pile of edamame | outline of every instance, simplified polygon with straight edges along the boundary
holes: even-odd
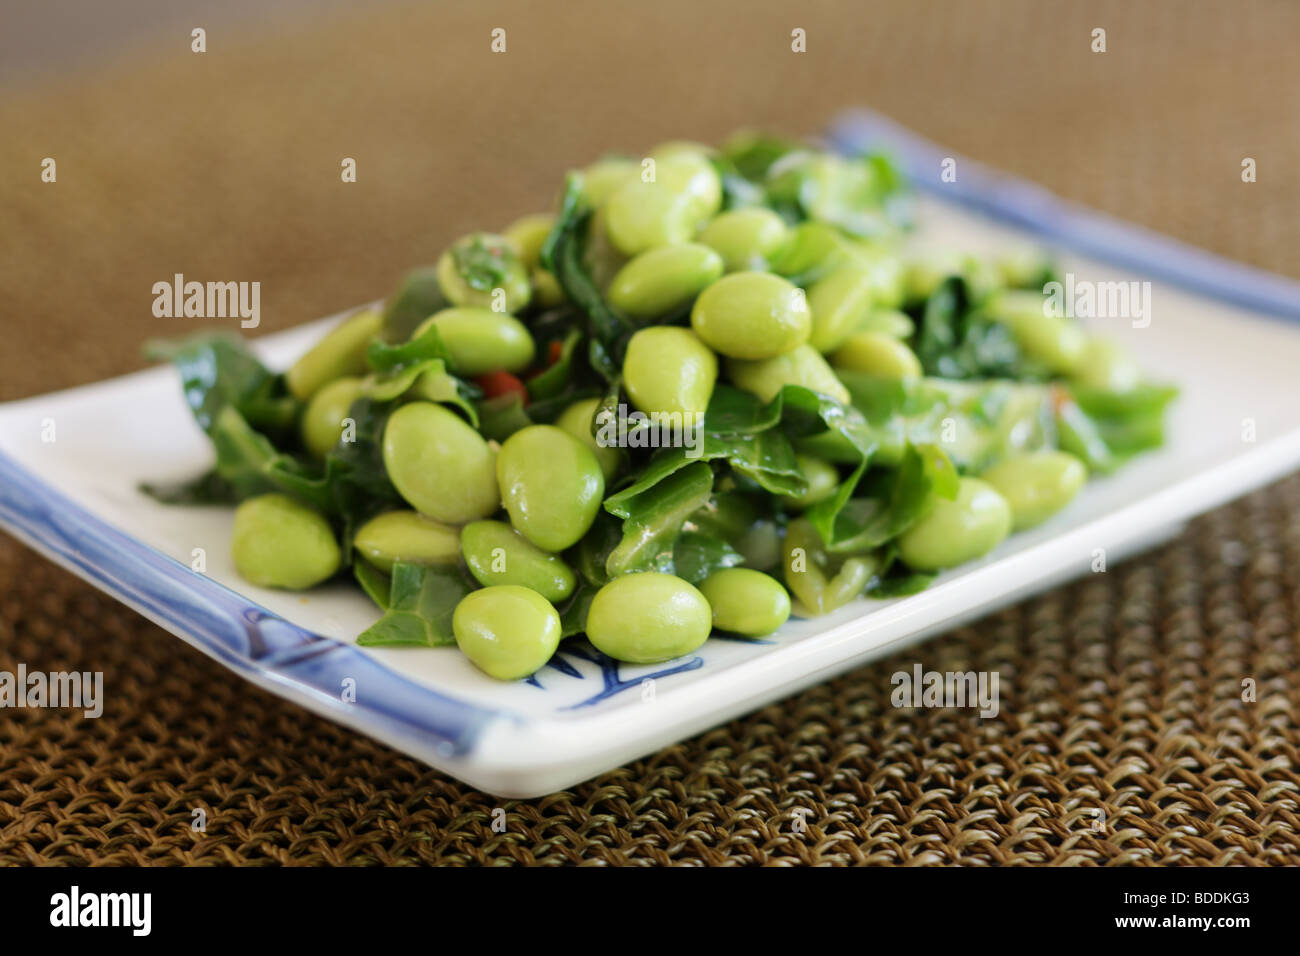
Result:
[[[642,156],[607,157],[569,175],[556,209],[454,240],[430,265],[413,270],[383,306],[362,310],[332,328],[285,373],[269,371],[237,340],[208,337],[152,349],[178,363],[192,410],[217,450],[215,469],[183,487],[149,489],[167,501],[236,503],[232,550],[238,574],[257,587],[307,589],[348,573],[384,612],[360,644],[416,647],[456,646],[485,673],[501,680],[525,679],[547,663],[563,641],[583,639],[619,662],[653,663],[692,653],[714,633],[752,639],[776,632],[791,615],[827,614],[862,596],[890,597],[919,591],[940,571],[982,558],[1011,533],[1036,526],[1067,505],[1088,479],[1161,442],[1163,411],[1174,390],[1145,382],[1130,356],[1075,321],[1043,310],[1051,264],[1033,253],[997,258],[907,253],[909,195],[885,157],[844,157],[765,137],[741,134],[719,149],[684,142],[661,145]],[[684,430],[654,430],[670,419]]]

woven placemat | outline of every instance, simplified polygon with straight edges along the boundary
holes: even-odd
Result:
[[[666,138],[718,139],[742,124],[812,134],[843,106],[870,104],[960,151],[1040,181],[1068,196],[1263,267],[1300,276],[1300,184],[1282,171],[1300,168],[1299,62],[1286,45],[1300,30],[1300,8],[1287,3],[1109,4],[818,4],[736,3],[733,8],[667,0],[651,4],[370,6],[349,18],[208,37],[208,53],[191,54],[189,32],[92,73],[56,77],[0,97],[0,289],[4,291],[0,400],[87,382],[140,367],[139,341],[186,328],[151,316],[151,284],[179,272],[202,280],[261,280],[264,332],[382,296],[409,265],[432,259],[453,236],[547,205],[564,170],[610,148],[637,149]],[[1300,673],[1300,475],[1196,521],[1169,545],[679,744],[564,793],[529,801],[499,801],[254,688],[101,593],[0,535],[0,670],[102,670],[107,704],[98,721],[64,710],[0,710],[0,863],[671,863],[1300,864],[1297,689]],[[963,711],[894,709],[889,675],[920,663],[925,670],[999,672],[1002,710],[991,720]],[[357,159],[358,183],[340,183],[342,158]],[[40,161],[56,158],[58,183],[40,183]],[[1240,182],[1242,158],[1258,161],[1258,183]],[[492,28],[507,30],[507,53],[490,52]],[[790,52],[794,28],[807,31],[807,54]],[[1090,52],[1095,27],[1107,30],[1107,53]],[[207,813],[206,832],[191,829],[195,808]],[[492,828],[495,808],[506,809],[506,831]]]

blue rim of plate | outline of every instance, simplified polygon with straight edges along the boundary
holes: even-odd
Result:
[[[39,551],[51,554],[90,582],[164,626],[190,634],[205,652],[244,676],[291,684],[338,720],[356,725],[347,711],[355,709],[365,714],[373,732],[387,740],[411,740],[448,758],[469,754],[482,728],[494,718],[512,716],[507,711],[484,708],[441,693],[398,674],[352,645],[302,628],[201,573],[134,538],[80,506],[8,456],[0,452],[0,521]],[[356,690],[356,703],[344,702],[344,690],[350,686]]]
[[[190,635],[199,648],[258,685],[293,688],[291,698],[352,727],[413,752],[435,752],[447,758],[471,754],[484,726],[499,718],[523,720],[518,714],[472,704],[415,682],[382,665],[354,645],[308,631],[101,520],[0,451],[0,521],[36,550],[45,553],[162,626]],[[1035,184],[1005,176],[959,157],[958,182],[940,183],[936,172],[949,153],[881,115],[859,110],[844,114],[831,125],[829,145],[849,155],[875,149],[889,154],[916,188],[1015,225],[1056,245],[1270,315],[1300,319],[1300,283],[1229,260],[1061,200]],[[356,704],[342,701],[344,681],[351,679],[360,690]]]
[[[1007,175],[949,151],[879,113],[853,109],[835,118],[825,139],[832,148],[849,155],[878,150],[889,156],[917,189],[1011,225],[1079,255],[1110,263],[1149,278],[1164,280],[1181,288],[1275,317],[1300,321],[1300,281],[1233,261],[1128,222],[1116,219],[1063,199],[1034,183]],[[942,182],[939,175],[944,159],[957,159],[957,176],[954,182]]]

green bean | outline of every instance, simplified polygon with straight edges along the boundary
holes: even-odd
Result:
[[[729,378],[738,387],[756,395],[765,401],[769,401],[787,384],[803,386],[847,404],[850,400],[849,392],[835,375],[823,357],[809,345],[803,345],[786,354],[759,361],[727,360],[726,369]]]
[[[1013,530],[1022,530],[1037,525],[1067,505],[1087,481],[1087,468],[1078,458],[1064,452],[1052,450],[1041,450],[1011,457],[985,471],[980,477],[999,492],[1009,503],[1013,517]]]
[[[531,364],[535,354],[535,345],[527,328],[512,316],[486,309],[462,307],[443,310],[430,317],[416,332],[417,337],[430,326],[436,326],[443,343],[451,354],[456,371],[463,376],[474,376],[501,369],[511,372],[519,372]]]
[[[911,318],[905,313],[894,309],[877,309],[871,311],[864,319],[858,331],[866,331],[879,332],[901,340],[909,339],[915,333],[915,325]]]
[[[300,431],[303,443],[311,455],[319,459],[324,458],[339,442],[342,432],[344,420],[348,415],[352,405],[361,395],[364,387],[362,379],[350,376],[337,379],[319,389],[311,398],[303,411],[300,426]]]
[[[546,551],[560,551],[576,543],[590,528],[600,508],[604,491],[604,482],[600,466],[591,450],[565,431],[551,425],[533,425],[514,432],[503,445],[497,459],[497,477],[504,503],[513,524],[529,541]]]
[[[486,309],[513,314],[519,312],[528,304],[531,292],[528,269],[517,254],[511,242],[503,236],[489,233],[474,233],[457,240],[443,255],[437,264],[439,282],[446,298],[455,306]]]
[[[464,526],[460,535],[460,545],[467,566],[475,578],[483,585],[516,585],[531,588],[553,604],[571,596],[576,583],[574,572],[560,557],[537,548],[508,524],[497,521],[477,521]]]
[[[707,640],[712,626],[712,612],[707,599],[692,585],[676,576],[655,572],[624,574],[603,586],[595,595],[588,611],[586,634],[592,645],[611,658],[631,663],[655,663],[682,656],[696,649]]]
[[[382,513],[359,527],[353,539],[353,546],[368,562],[386,573],[391,573],[393,564],[398,561],[411,564],[438,564],[455,563],[460,553],[460,539],[457,529],[434,521],[414,511],[400,510]]]
[[[285,379],[289,391],[301,401],[306,401],[326,384],[341,377],[363,375],[368,369],[365,350],[379,332],[383,321],[380,312],[373,310],[366,310],[352,316],[331,330],[287,371]]]
[[[790,598],[784,587],[769,575],[746,568],[729,568],[714,573],[701,584],[699,589],[711,607],[714,628],[751,637],[757,637],[772,633],[781,627],[789,617],[791,609]]]
[[[500,505],[493,452],[479,433],[451,411],[437,404],[422,401],[407,403],[392,413],[385,428],[382,446],[382,456],[388,476],[401,497],[418,511],[435,520],[450,524],[459,524],[491,515]]]
[[[634,256],[649,249],[688,241],[693,233],[696,202],[690,195],[675,191],[663,182],[646,182],[637,178],[615,189],[601,209],[605,233],[613,247],[626,256]]]
[[[651,152],[650,157],[656,161],[656,178],[670,189],[688,197],[688,215],[693,219],[692,228],[717,214],[722,202],[722,184],[716,169],[703,149],[687,144],[678,143],[662,146]]]
[[[233,525],[232,553],[236,570],[248,582],[260,587],[304,590],[322,582],[337,573],[341,559],[340,549],[325,518],[312,509],[283,494],[266,494],[245,500],[236,510]]]
[[[754,271],[765,271],[781,256],[789,239],[789,231],[784,221],[777,213],[762,207],[750,207],[723,212],[707,224],[698,235],[697,241],[715,250],[723,258],[727,272]]]
[[[853,334],[830,356],[831,366],[866,372],[879,377],[896,379],[920,377],[923,373],[921,363],[906,344],[884,333],[867,331]]]
[[[458,604],[453,615],[452,625],[457,645],[473,663],[490,676],[500,680],[515,680],[528,677],[547,663],[557,649],[562,633],[561,621],[554,607],[535,591],[525,587],[510,585],[497,585],[470,592]]]
[[[785,249],[773,265],[773,270],[781,275],[795,279],[803,284],[811,283],[857,257],[857,252],[839,230],[825,223],[811,221],[798,224],[790,233]]]
[[[707,408],[717,377],[717,361],[715,355],[691,330],[673,326],[654,326],[637,331],[629,341],[623,369],[624,384],[634,405],[643,412],[702,414]],[[683,421],[683,426],[693,426],[695,421]]]
[[[619,448],[601,445],[593,433],[593,424],[596,413],[601,403],[599,397],[577,401],[568,407],[557,419],[554,424],[577,439],[589,448],[595,456],[607,485],[620,468],[624,457],[623,453]]]
[[[739,272],[725,276],[705,289],[695,302],[691,317],[692,328],[707,345],[727,357],[749,360],[765,359],[786,354],[806,343],[813,324],[804,292],[780,276],[757,272]]]
[[[961,477],[955,500],[938,499],[928,514],[901,535],[897,542],[900,556],[905,563],[918,571],[934,571],[959,565],[988,553],[1010,533],[1013,521],[1011,508],[1006,499],[988,483],[977,478]]]
[[[634,319],[644,320],[663,316],[691,302],[704,289],[722,275],[724,268],[722,258],[707,246],[693,242],[650,249],[634,257],[616,274],[607,291],[607,298],[613,306]]]

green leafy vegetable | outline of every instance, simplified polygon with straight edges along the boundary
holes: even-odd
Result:
[[[457,566],[438,565],[426,566],[397,562],[393,567],[388,605],[383,617],[359,636],[356,642],[363,646],[421,646],[434,647],[455,644],[452,628],[452,616],[457,603],[474,588]]]

